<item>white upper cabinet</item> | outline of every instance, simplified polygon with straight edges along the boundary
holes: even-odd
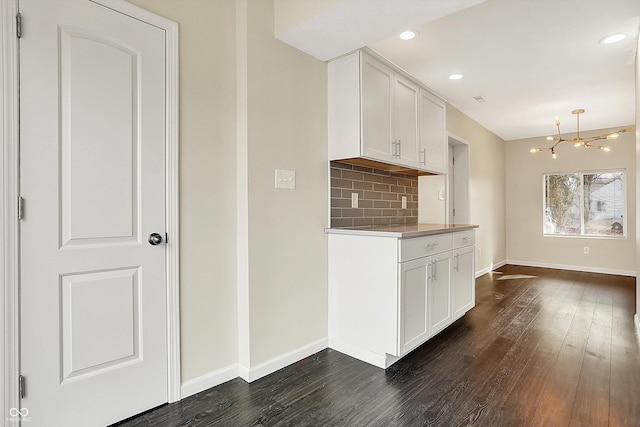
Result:
[[[418,169],[421,167],[419,161],[418,132],[418,104],[420,88],[414,83],[398,74],[394,74],[394,136],[396,147],[397,159],[404,165]]]
[[[434,172],[445,173],[447,164],[446,117],[446,108],[444,102],[426,90],[421,88],[420,91],[420,116],[419,139],[420,159],[421,167]]]
[[[395,78],[393,72],[381,63],[363,54],[361,69],[362,69],[362,92],[361,96],[362,120],[362,156],[383,161],[396,162],[396,149],[394,137],[393,108],[393,90]]]
[[[444,114],[444,102],[427,91],[402,72],[362,51],[358,51],[329,63],[329,109],[328,114],[329,156],[330,160],[362,158],[429,172],[445,173],[446,146]]]

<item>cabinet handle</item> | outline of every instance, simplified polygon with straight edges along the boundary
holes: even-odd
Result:
[[[395,138],[392,142],[392,157],[397,158],[398,156],[397,151],[398,153],[398,140],[396,139]]]
[[[426,149],[422,149],[421,151],[422,157],[421,165],[422,163],[422,165],[426,165]]]
[[[398,146],[398,153],[397,157],[400,158],[401,158],[401,141],[402,140],[398,139],[397,148]]]
[[[457,273],[459,270],[459,254],[456,254],[455,257],[455,266],[454,268]]]
[[[437,281],[437,263],[434,259],[433,263],[433,267],[432,269],[433,275],[433,281]]]
[[[426,245],[427,250],[428,249],[432,249],[440,245],[438,244],[440,243],[430,243]]]

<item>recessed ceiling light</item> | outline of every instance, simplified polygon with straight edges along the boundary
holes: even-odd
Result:
[[[463,78],[463,75],[461,74],[453,74],[448,77],[451,80],[458,80]]]
[[[399,38],[403,40],[410,40],[414,38],[419,34],[417,30],[408,30],[401,33],[400,32]]]
[[[607,36],[600,40],[601,45],[602,44],[611,44],[616,43],[626,38],[626,34],[618,33],[620,34],[615,34]]]

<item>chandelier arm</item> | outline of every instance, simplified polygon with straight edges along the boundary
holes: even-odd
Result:
[[[589,142],[591,142],[599,140],[604,140],[609,139],[608,137],[613,134],[619,134],[624,133],[633,129],[634,128],[625,128],[620,130],[609,133],[604,135],[600,135],[592,137],[584,138],[580,139],[580,141]]]
[[[601,136],[590,137],[579,140],[585,143],[589,143],[594,141],[603,140],[607,139],[607,135],[599,135]]]

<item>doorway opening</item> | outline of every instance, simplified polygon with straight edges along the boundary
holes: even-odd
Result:
[[[447,196],[447,216],[448,224],[468,224],[470,220],[469,181],[470,156],[469,155],[469,143],[453,135],[449,135],[448,140],[448,164],[447,185],[449,198]]]

